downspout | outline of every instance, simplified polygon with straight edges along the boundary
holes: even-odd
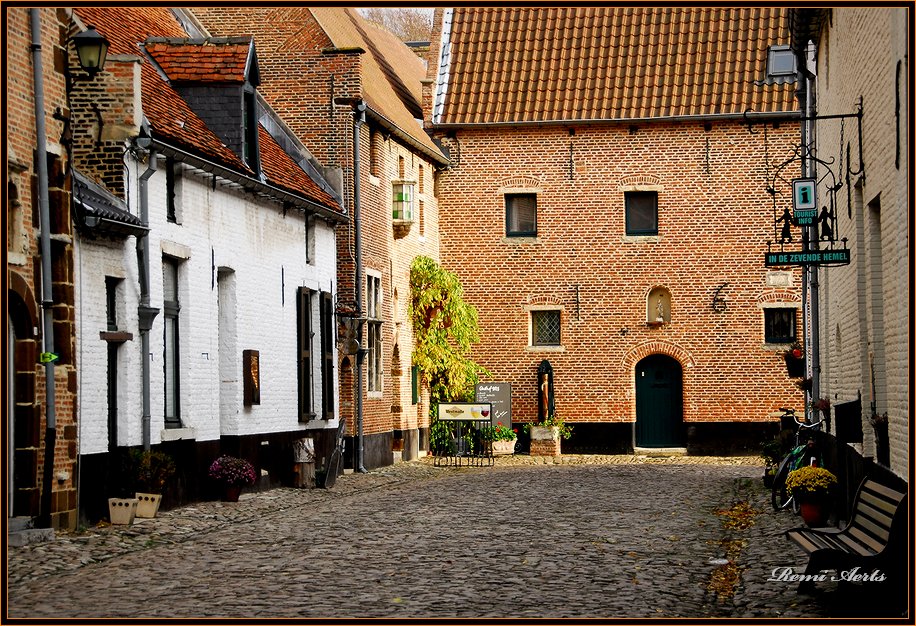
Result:
[[[802,269],[803,273],[803,305],[809,303],[809,310],[803,313],[803,329],[808,357],[807,373],[811,378],[812,384],[805,403],[805,417],[810,422],[815,418],[811,405],[812,400],[819,397],[820,390],[818,282],[816,266],[803,265]],[[805,48],[796,52],[796,61],[799,75],[797,96],[803,119],[801,123],[801,144],[805,149],[814,141],[816,108],[813,91],[813,83],[817,76],[808,70],[808,43]],[[802,154],[801,177],[816,178],[815,162],[807,157],[810,151],[803,149]],[[812,247],[812,242],[817,240],[816,229],[812,224],[804,228],[803,237],[803,251],[808,252]]]
[[[367,473],[364,462],[363,407],[363,386],[362,365],[366,352],[362,347],[363,327],[364,323],[362,301],[362,277],[363,273],[360,210],[361,195],[360,150],[360,129],[365,120],[366,102],[361,100],[355,104],[354,113],[353,138],[353,156],[354,160],[353,173],[353,209],[355,264],[355,292],[357,323],[357,342],[360,347],[356,358],[356,377],[355,381],[357,436],[356,463],[356,470],[361,473]]]
[[[47,141],[44,107],[42,49],[41,42],[40,9],[30,8],[31,43],[34,83],[37,176],[38,180],[38,197],[40,213],[40,238],[43,328],[42,341],[43,353],[54,353],[53,299],[50,233],[50,218],[46,145]],[[52,479],[56,441],[55,385],[55,366],[53,358],[45,362],[46,416],[45,448],[39,523],[41,527],[51,527]]]
[[[150,288],[149,221],[148,180],[155,173],[157,154],[155,148],[150,148],[146,170],[139,178],[139,189],[140,219],[146,230],[137,240],[137,250],[140,292],[140,299],[138,307],[139,328],[141,341],[142,387],[142,441],[144,450],[149,450],[151,438],[150,361],[150,345],[149,334],[154,320],[160,310],[150,306]]]

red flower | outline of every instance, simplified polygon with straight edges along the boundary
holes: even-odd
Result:
[[[795,358],[801,358],[803,353],[801,349],[796,348],[792,350],[792,356]]]

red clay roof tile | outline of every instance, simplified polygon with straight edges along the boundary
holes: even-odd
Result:
[[[767,46],[786,42],[783,9],[635,7],[523,8],[494,8],[468,7],[453,9],[448,39],[451,57],[448,67],[439,68],[438,76],[446,75],[447,89],[434,123],[452,124],[609,119],[635,119],[652,117],[739,114],[750,108],[757,111],[795,111],[794,85],[755,86],[753,81],[764,78]]]
[[[141,45],[149,40],[155,52],[151,54],[172,80],[192,80],[191,76],[200,76],[200,81],[238,79],[240,58],[248,59],[249,45],[237,43],[224,46],[209,45],[220,50],[201,50],[203,46],[177,43],[167,45],[158,38],[186,39],[188,35],[167,7],[79,7],[73,10],[83,23],[94,25],[110,42],[110,54],[136,54],[146,61]],[[154,136],[178,147],[209,158],[222,165],[254,178],[258,177],[196,114],[149,61],[141,64],[141,87],[143,112],[153,128]],[[259,127],[259,140],[263,173],[271,184],[339,212],[340,204],[305,173],[283,150],[263,127]],[[201,69],[194,68],[194,50],[201,51]],[[242,74],[246,66],[241,65]]]

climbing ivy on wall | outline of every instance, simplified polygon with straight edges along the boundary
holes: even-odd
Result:
[[[410,314],[414,337],[413,364],[419,368],[423,382],[429,386],[431,397],[431,410],[440,402],[472,400],[476,383],[486,370],[467,357],[473,344],[479,341],[477,310],[463,300],[463,289],[457,276],[441,267],[435,260],[425,256],[418,256],[412,262],[410,272]]]

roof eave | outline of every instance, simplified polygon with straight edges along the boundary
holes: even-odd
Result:
[[[430,148],[412,136],[406,131],[372,107],[367,102],[367,117],[381,126],[403,141],[427,156],[440,165],[447,165],[451,163],[446,157],[439,152]]]
[[[568,126],[610,124],[630,124],[654,122],[693,122],[738,120],[745,121],[749,119],[754,122],[775,121],[788,121],[800,118],[800,111],[785,111],[781,112],[753,113],[749,113],[708,114],[628,118],[576,118],[557,120],[525,120],[498,122],[460,122],[432,123],[432,130],[471,128],[526,126],[534,125],[541,126]]]
[[[249,190],[272,198],[277,201],[286,202],[306,212],[318,215],[330,222],[345,222],[349,219],[343,210],[339,211],[321,204],[297,194],[239,172],[201,156],[154,138],[153,145],[159,152],[200,169],[220,176]]]

